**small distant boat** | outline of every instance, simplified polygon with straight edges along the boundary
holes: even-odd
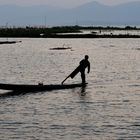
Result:
[[[79,87],[84,87],[87,85],[85,84],[80,84],[82,83],[76,84],[67,84],[61,85],[63,84],[50,85],[46,85],[40,84],[36,85],[16,84],[6,84],[0,83],[0,89],[4,90],[19,91],[25,92],[28,91],[32,92],[32,91],[36,92],[34,91],[45,91],[56,90],[65,89],[69,89]]]
[[[21,42],[22,41],[0,41],[0,44],[13,44]]]

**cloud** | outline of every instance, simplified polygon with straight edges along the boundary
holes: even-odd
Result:
[[[140,1],[140,0],[96,0],[96,1],[106,5],[116,5],[129,2]]]
[[[27,6],[34,5],[49,5],[53,6],[66,7],[75,7],[83,4],[86,3],[94,1],[100,2],[100,3],[108,5],[113,5],[129,2],[140,1],[140,0],[0,0],[0,5],[7,4],[20,5],[24,6],[27,5],[25,6],[29,5]]]
[[[22,6],[26,5],[30,5],[28,6],[33,5],[45,5],[43,4],[48,5],[63,7],[73,7],[84,4],[85,3],[93,1],[94,0],[0,0],[0,5],[6,4],[10,5],[8,4],[24,5]]]

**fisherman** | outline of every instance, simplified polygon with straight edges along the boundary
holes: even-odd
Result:
[[[81,74],[82,84],[85,84],[86,83],[85,76],[85,69],[88,68],[88,72],[87,70],[88,74],[90,71],[90,62],[88,60],[89,56],[87,55],[86,54],[84,59],[80,61],[80,65],[67,77],[63,80],[61,84],[62,84],[70,77],[73,79],[80,71]]]
[[[85,74],[85,69],[88,68],[87,74],[88,73],[90,72],[90,62],[88,60],[89,56],[87,55],[86,54],[84,59],[80,61],[80,70],[81,74],[82,84],[85,84],[86,83]]]

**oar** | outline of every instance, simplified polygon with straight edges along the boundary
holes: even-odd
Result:
[[[72,73],[63,80],[61,84],[63,84],[70,76],[72,79],[79,73],[80,69],[80,64]]]
[[[70,75],[66,77],[61,83],[63,86],[63,84],[70,76]]]

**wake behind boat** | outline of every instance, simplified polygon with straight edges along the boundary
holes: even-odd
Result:
[[[82,83],[76,84],[67,84],[61,85],[63,84],[50,85],[46,85],[40,84],[36,85],[16,84],[6,84],[0,83],[0,89],[5,90],[20,91],[24,92],[29,91],[27,92],[31,91],[29,92],[36,91],[45,91],[56,90],[65,89],[69,89],[79,87],[84,87],[87,85],[85,84],[80,84]]]

